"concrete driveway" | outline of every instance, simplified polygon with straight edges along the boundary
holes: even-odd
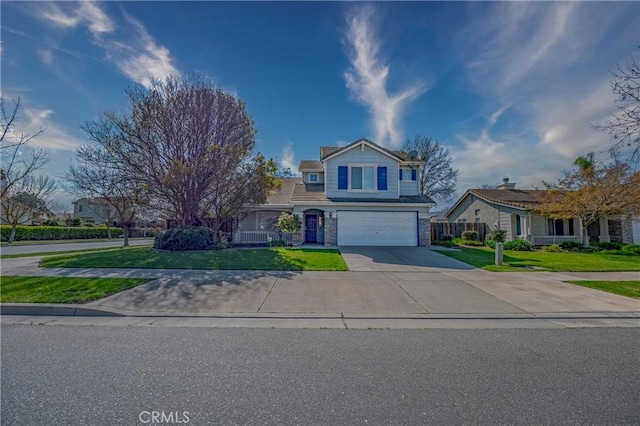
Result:
[[[431,248],[421,247],[354,247],[340,246],[340,251],[350,271],[370,272],[374,271],[383,272],[448,272],[454,270],[473,270],[475,267],[435,252]]]

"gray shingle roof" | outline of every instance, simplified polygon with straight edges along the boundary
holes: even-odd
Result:
[[[265,204],[270,205],[283,205],[290,204],[292,197],[293,192],[296,184],[303,182],[301,178],[279,178],[283,181],[281,187],[269,195]]]
[[[299,166],[299,171],[322,171],[323,169],[323,165],[321,161],[315,160],[301,160]]]
[[[324,184],[309,184],[297,183],[293,192],[292,201],[327,201],[324,192]]]
[[[330,201],[335,202],[345,202],[386,203],[407,203],[411,204],[424,203],[435,203],[432,199],[426,196],[421,196],[402,196],[398,198],[383,199],[371,198],[331,198]]]
[[[540,202],[538,196],[545,192],[544,190],[527,190],[505,189],[469,189],[468,192],[479,197],[491,202],[526,209]]]

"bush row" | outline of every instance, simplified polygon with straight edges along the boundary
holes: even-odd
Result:
[[[15,238],[15,241],[38,240],[53,240],[76,239],[89,239],[108,238],[107,228],[104,226],[82,227],[37,226],[17,226]],[[8,241],[11,233],[11,225],[0,225],[1,241]],[[121,236],[123,232],[121,228],[111,228],[111,233],[112,237],[117,237]]]

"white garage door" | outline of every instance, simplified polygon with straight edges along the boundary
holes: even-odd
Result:
[[[338,211],[338,221],[337,244],[343,246],[418,246],[417,230],[418,226],[418,217],[417,212],[386,212],[364,211]]]

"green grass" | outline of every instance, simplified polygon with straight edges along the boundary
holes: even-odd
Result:
[[[621,255],[594,253],[554,252],[530,251],[504,251],[503,266],[494,265],[495,255],[494,250],[487,248],[462,248],[458,251],[437,251],[440,253],[480,268],[491,271],[555,271],[605,272],[614,271],[640,271],[640,257],[631,255]]]
[[[600,290],[632,298],[640,299],[640,281],[567,281],[570,283],[582,286]]]
[[[0,243],[0,247],[10,247],[14,246],[35,245],[60,244],[86,243],[103,242],[115,242],[124,240],[120,237],[113,237],[112,239],[104,238],[99,238],[91,239],[93,238],[81,239],[55,240],[26,240],[14,241],[13,243],[9,243],[4,241]],[[130,236],[129,240],[132,241],[141,240],[145,240],[145,238],[139,237],[131,238]],[[146,240],[152,241],[154,239],[148,236]]]
[[[114,250],[107,252],[100,252],[50,257],[41,259],[41,265],[45,267],[96,268],[134,268],[157,269],[192,269],[215,270],[271,270],[304,271],[313,270],[346,271],[347,267],[338,250],[322,249],[276,248],[248,249],[232,249],[191,252],[163,252],[145,247]]]
[[[4,276],[0,279],[1,290],[0,302],[5,303],[85,303],[102,298],[149,281],[148,279],[115,278],[88,278],[54,277],[30,277]]]
[[[81,253],[97,251],[103,251],[116,250],[122,247],[105,247],[103,248],[79,249],[75,250],[57,251],[44,252],[30,253],[17,254],[5,255],[0,255],[0,259],[5,259],[25,257],[39,256],[54,255],[59,255],[73,253]]]

